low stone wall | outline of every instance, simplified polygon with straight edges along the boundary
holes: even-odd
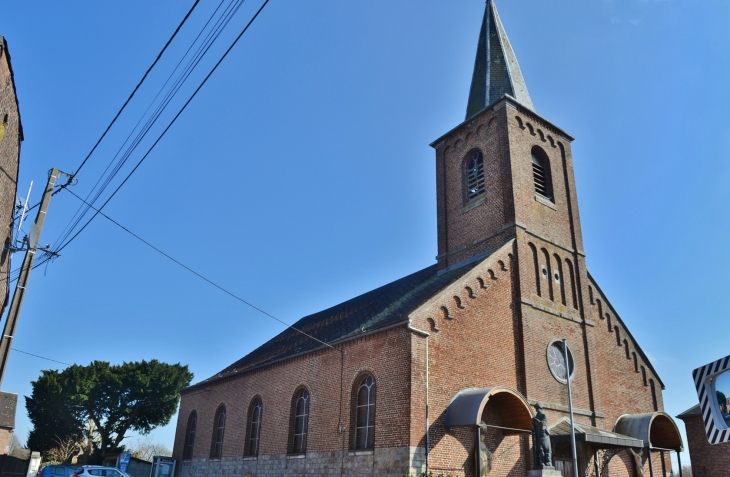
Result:
[[[180,477],[230,477],[234,476],[247,477],[272,476],[293,477],[317,475],[315,476],[369,476],[373,475],[399,477],[410,474],[414,476],[422,472],[425,467],[425,453],[422,447],[400,447],[398,448],[380,448],[373,451],[346,451],[344,457],[342,451],[313,452],[300,456],[293,456],[284,454],[268,455],[261,455],[256,458],[246,457],[224,457],[220,459],[198,459],[182,462]]]

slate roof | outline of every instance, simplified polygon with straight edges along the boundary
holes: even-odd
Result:
[[[401,323],[405,323],[409,314],[444,288],[464,275],[478,264],[482,260],[469,263],[459,268],[439,274],[436,264],[330,308],[302,318],[292,326],[326,343],[333,343]],[[195,387],[204,384],[320,348],[325,346],[289,328],[217,374],[191,387]]]
[[[534,111],[534,107],[514,52],[502,24],[493,0],[488,0],[481,28],[467,108],[466,120],[500,99],[506,94],[516,99],[519,103]]]
[[[702,414],[701,409],[699,404],[698,404],[685,411],[677,416],[676,417],[680,419],[683,419],[687,417],[697,416],[701,416]]]
[[[591,442],[599,448],[629,447],[636,448],[644,448],[644,443],[642,440],[580,423],[574,423],[576,442]],[[550,428],[551,440],[555,442],[570,442],[570,423],[567,418],[563,418]]]

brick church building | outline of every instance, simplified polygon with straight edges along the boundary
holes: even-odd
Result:
[[[214,376],[183,390],[174,447],[183,476],[329,476],[342,475],[415,476],[425,471],[452,476],[526,476],[533,466],[532,420],[538,403],[548,416],[555,466],[566,476],[573,476],[566,381],[571,381],[580,476],[667,476],[671,471],[670,452],[682,450],[683,444],[674,420],[663,411],[662,381],[628,328],[586,268],[571,150],[572,136],[537,113],[493,1],[488,1],[481,29],[465,121],[432,143],[435,152],[439,252],[434,265],[303,319]],[[569,356],[565,361],[562,339],[567,339]]]

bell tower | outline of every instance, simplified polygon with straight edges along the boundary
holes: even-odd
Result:
[[[438,262],[440,270],[452,268],[468,261],[480,259],[506,242],[524,232],[568,250],[583,252],[570,149],[571,136],[536,113],[523,76],[493,0],[488,0],[480,31],[465,121],[431,144],[436,151],[438,235]]]

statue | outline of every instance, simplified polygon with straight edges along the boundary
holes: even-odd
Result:
[[[551,469],[553,468],[551,444],[549,431],[547,425],[547,416],[542,410],[540,404],[535,404],[536,414],[532,421],[533,425],[534,468],[538,470],[546,468]]]
[[[485,442],[481,439],[481,433],[478,433],[478,441],[479,463],[479,477],[488,477],[491,472],[492,468],[492,463],[494,455],[489,451],[487,447]],[[482,422],[479,427],[486,431],[487,428],[486,423]]]
[[[631,453],[634,460],[636,472],[638,476],[639,477],[644,477],[644,465],[643,460],[640,454],[635,451],[635,450],[630,448],[630,453]]]

